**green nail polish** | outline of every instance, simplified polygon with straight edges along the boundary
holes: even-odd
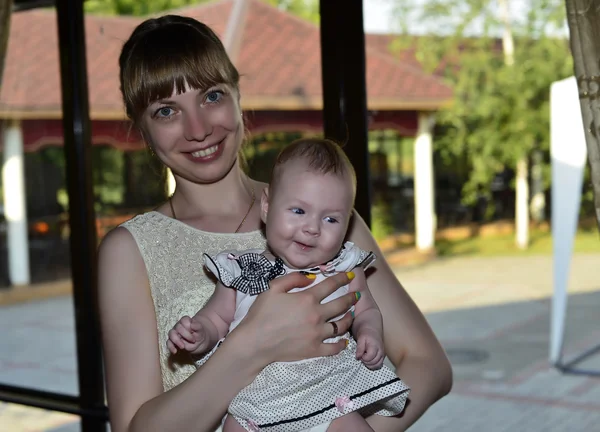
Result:
[[[360,292],[355,292],[356,301],[360,300],[361,296]]]
[[[351,315],[354,320],[355,317],[355,312],[353,311],[351,311]]]

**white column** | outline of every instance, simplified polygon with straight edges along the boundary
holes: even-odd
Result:
[[[553,365],[561,365],[568,300],[568,286],[573,245],[578,223],[582,186],[587,152],[577,84],[574,76],[551,84],[550,93],[550,139],[552,182],[552,216],[551,220],[553,245],[553,283],[554,289],[551,312],[549,360]]]
[[[12,285],[26,285],[30,283],[29,253],[27,220],[23,144],[23,137],[20,122],[16,121],[9,121],[4,131],[4,141],[2,175],[5,219],[7,223],[7,242],[9,278]]]
[[[418,133],[414,145],[414,194],[415,216],[416,246],[419,251],[429,251],[434,247],[436,226],[436,221],[434,205],[434,179],[433,162],[432,133],[435,122],[434,113],[420,112],[418,118]]]
[[[516,180],[516,210],[515,214],[516,236],[516,244],[519,249],[526,249],[529,244],[529,187],[528,162],[526,158],[522,157],[517,161]]]

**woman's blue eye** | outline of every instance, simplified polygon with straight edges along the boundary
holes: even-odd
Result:
[[[305,213],[303,209],[297,208],[292,208],[291,211],[296,214],[303,214]]]
[[[326,217],[325,220],[330,223],[338,223],[338,220],[334,218],[330,217]]]
[[[157,115],[160,117],[168,117],[172,115],[172,108],[166,107],[162,107],[157,111]]]
[[[213,103],[217,102],[221,99],[222,95],[222,92],[218,91],[210,91],[212,92],[208,93],[206,98],[208,102]]]

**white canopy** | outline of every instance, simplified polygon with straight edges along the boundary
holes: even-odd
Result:
[[[575,76],[554,83],[551,87],[550,126],[552,177],[552,225],[553,247],[553,277],[554,291],[552,304],[549,361],[558,368],[568,370],[569,366],[564,363],[563,358],[564,333],[568,298],[568,284],[573,245],[578,223],[583,178],[587,155],[587,151],[577,85]],[[570,365],[577,361],[571,360]]]

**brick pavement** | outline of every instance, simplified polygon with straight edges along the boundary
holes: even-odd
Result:
[[[520,258],[508,257],[491,259],[481,258],[439,260],[424,266],[400,269],[396,272],[421,309],[425,311],[429,322],[447,350],[453,365],[455,384],[451,394],[435,405],[410,430],[417,432],[430,432],[444,430],[467,432],[483,431],[498,432],[508,431],[515,432],[591,432],[600,431],[600,379],[581,375],[563,374],[548,365],[548,352],[552,263],[550,257],[536,257]],[[569,359],[600,343],[600,282],[597,277],[598,255],[579,255],[573,260],[565,342],[565,358]],[[600,370],[600,353],[579,366]]]
[[[587,432],[600,431],[600,379],[576,375],[564,375],[547,365],[551,284],[551,257],[507,258],[458,258],[439,260],[423,265],[396,268],[396,273],[426,315],[432,327],[446,348],[453,363],[455,382],[453,392],[433,407],[411,430],[417,432],[446,430],[470,432],[475,431]],[[70,297],[63,297],[32,303],[0,307],[0,325],[11,330],[0,337],[0,382],[34,386],[76,394],[72,309]],[[567,357],[579,353],[600,341],[600,283],[595,272],[600,255],[578,255],[573,260],[566,342]],[[76,417],[0,403],[0,431],[23,432],[78,432]],[[587,361],[586,366],[600,369],[600,354]]]

